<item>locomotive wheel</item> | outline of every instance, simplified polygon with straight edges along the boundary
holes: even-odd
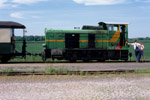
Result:
[[[128,60],[123,60],[126,62],[128,62]]]
[[[98,62],[105,62],[105,59],[99,59]]]
[[[89,60],[83,60],[83,62],[89,62]]]
[[[74,62],[76,62],[76,60],[72,59],[73,60],[68,60],[73,63]]]

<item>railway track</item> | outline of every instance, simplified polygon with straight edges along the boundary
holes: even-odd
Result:
[[[2,75],[13,76],[20,76],[35,75],[91,75],[106,74],[113,74],[128,73],[132,73],[135,71],[133,70],[127,70],[129,71],[125,70],[114,70],[116,71],[112,70],[108,70],[110,71],[70,71],[63,73],[65,72],[55,73],[51,73],[37,72],[0,72],[1,77]]]
[[[80,74],[84,75],[87,74],[95,74],[112,73],[120,73],[129,72],[133,72],[137,70],[146,70],[150,71],[150,62],[137,63],[135,62],[111,62],[97,63],[91,62],[93,63],[14,63],[0,64],[0,75],[60,75],[75,74],[79,75]]]
[[[31,62],[33,61],[29,62],[16,62],[12,61],[14,62],[1,63],[0,64],[15,64],[28,63],[26,64],[30,63],[31,64],[38,63],[42,64],[47,63],[132,63],[137,61],[111,61],[99,62],[95,61],[83,62],[66,62],[68,61],[63,62],[59,61],[61,62],[58,61],[54,62],[56,61],[48,62],[37,61]],[[150,62],[150,61],[145,61],[143,62],[140,63],[146,63]]]

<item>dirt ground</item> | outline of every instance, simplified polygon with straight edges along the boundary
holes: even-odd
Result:
[[[108,74],[104,75],[92,76],[87,76],[89,75],[83,76],[74,76],[76,75],[70,76],[55,76],[57,75],[51,76],[0,76],[0,100],[150,100],[150,84],[149,86],[150,80],[150,74]]]

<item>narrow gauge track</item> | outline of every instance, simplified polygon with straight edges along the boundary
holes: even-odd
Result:
[[[125,70],[118,70],[112,71],[114,70],[110,71],[112,70],[108,71],[69,71],[66,73],[61,72],[63,73],[54,73],[56,74],[50,73],[50,74],[39,72],[0,72],[1,77],[2,75],[6,76],[4,75],[11,76],[20,76],[35,75],[91,75],[106,74],[117,74],[128,73],[132,73],[135,71],[133,70],[127,70],[129,71]]]
[[[30,61],[32,62],[10,62],[4,63],[0,63],[0,65],[3,64],[26,64],[24,63],[29,64],[37,64],[35,63],[42,64],[46,64],[44,63],[49,64],[50,64],[53,63],[51,64],[56,63],[132,63],[137,61],[112,61],[98,62],[94,61],[84,62],[60,62],[62,61],[58,62],[60,61],[54,62],[40,62],[42,61],[38,62],[34,62]],[[146,63],[150,62],[150,61],[146,61],[142,62],[139,63]]]
[[[47,74],[47,71],[55,70],[55,72],[54,74],[58,75],[75,74],[83,74],[81,75],[90,74],[95,74],[112,73],[120,73],[129,72],[133,72],[137,70],[149,70],[150,73],[150,62],[137,63],[135,62],[112,62],[106,63],[108,62],[100,63],[96,63],[92,62],[94,63],[14,63],[0,64],[0,74],[3,75],[7,74],[8,75],[54,75],[48,72]],[[61,71],[64,71],[65,69],[65,73],[61,73]]]

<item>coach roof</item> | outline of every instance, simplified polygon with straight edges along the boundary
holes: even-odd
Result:
[[[13,28],[24,29],[27,28],[23,25],[19,23],[11,21],[0,21],[0,28]]]

